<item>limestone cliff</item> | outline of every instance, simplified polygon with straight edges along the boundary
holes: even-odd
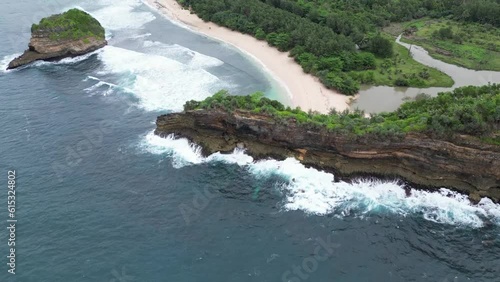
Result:
[[[201,146],[205,155],[219,151],[230,152],[237,146],[244,146],[249,154],[257,158],[273,157],[279,159],[294,157],[306,165],[334,172],[343,176],[369,175],[401,178],[427,188],[448,187],[470,195],[475,200],[487,196],[498,202],[500,198],[500,146],[484,144],[466,135],[458,136],[452,141],[434,139],[422,134],[408,134],[403,139],[382,141],[366,139],[355,139],[325,130],[309,130],[297,123],[282,124],[267,115],[238,110],[232,113],[216,110],[206,110],[202,109],[173,114],[163,115],[157,118],[155,135],[165,136],[172,133],[180,137],[185,137]]]
[[[13,69],[33,62],[39,60],[53,61],[68,57],[74,57],[86,54],[94,51],[107,45],[107,42],[104,37],[104,30],[99,22],[86,13],[76,9],[72,9],[65,13],[42,19],[38,25],[33,25],[32,30],[32,34],[28,49],[19,57],[10,62],[7,69]]]

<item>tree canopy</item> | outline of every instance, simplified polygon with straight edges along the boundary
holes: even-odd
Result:
[[[381,59],[393,57],[395,53],[394,42],[380,34],[380,28],[386,26],[390,23],[420,18],[425,16],[438,17],[449,16],[466,21],[474,21],[499,26],[498,17],[499,0],[464,1],[460,0],[351,0],[347,1],[313,0],[179,0],[180,3],[189,8],[203,19],[253,36],[266,42],[282,51],[288,51],[303,68],[305,72],[318,76],[326,86],[348,95],[358,92],[361,83],[370,83],[372,75],[361,75],[354,72],[384,68],[377,65],[372,55]],[[412,84],[399,72],[394,77],[390,76],[393,85],[398,85],[397,81],[404,81],[409,85],[418,87],[424,84],[421,80],[416,84]]]
[[[40,32],[46,32],[50,33],[50,38],[55,40],[64,39],[81,39],[93,37],[99,39],[105,39],[105,30],[97,20],[87,13],[78,9],[71,9],[64,13],[50,16],[51,17],[44,18],[37,24],[32,24],[31,30],[33,33]]]

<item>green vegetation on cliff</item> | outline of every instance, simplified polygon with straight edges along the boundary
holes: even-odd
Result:
[[[64,13],[50,16],[41,20],[39,24],[33,24],[31,28],[32,33],[49,33],[50,38],[54,40],[76,39],[86,39],[90,38],[103,39],[105,38],[105,30],[97,20],[87,13],[78,9],[71,9]]]
[[[485,143],[496,144],[500,143],[500,84],[479,87],[469,86],[456,89],[452,92],[444,92],[433,98],[422,96],[414,101],[404,103],[398,110],[388,113],[373,114],[368,117],[361,111],[350,112],[346,111],[339,113],[333,110],[328,114],[321,114],[312,112],[306,113],[299,108],[293,109],[286,107],[277,101],[263,97],[263,94],[258,92],[248,96],[231,96],[225,91],[221,91],[201,102],[193,101],[187,102],[184,107],[185,111],[200,109],[214,109],[228,111],[232,111],[236,109],[262,113],[272,116],[278,122],[296,122],[302,124],[310,129],[324,129],[349,135],[358,136],[373,136],[379,138],[397,138],[411,132],[420,132],[440,137],[450,137],[456,134],[466,134],[480,137]]]

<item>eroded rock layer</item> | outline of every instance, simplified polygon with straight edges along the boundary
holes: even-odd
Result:
[[[402,139],[382,141],[368,138],[354,138],[323,130],[309,130],[297,123],[289,123],[285,124],[277,122],[269,116],[242,111],[230,113],[213,110],[195,110],[186,112],[158,116],[155,134],[162,136],[173,134],[179,137],[184,137],[201,146],[205,155],[217,152],[231,152],[236,147],[245,147],[248,154],[258,159],[270,157],[280,159],[295,157],[305,165],[334,172],[344,176],[371,175],[402,178],[412,183],[429,188],[448,187],[470,195],[472,199],[477,201],[481,197],[488,197],[497,202],[500,200],[500,146],[484,144],[469,136],[458,136],[453,141],[439,140],[420,134],[410,134]]]
[[[54,35],[65,31],[64,28],[55,27],[51,29],[40,30],[33,32],[30,40],[29,47],[22,55],[10,62],[7,69],[14,69],[31,63],[38,60],[54,61],[69,57],[75,57],[89,53],[99,49],[107,45],[107,41],[103,38],[93,37],[89,36],[84,38],[76,39],[67,38],[63,39],[55,39]]]

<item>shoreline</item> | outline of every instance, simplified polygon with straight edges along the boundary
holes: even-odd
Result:
[[[311,110],[326,114],[331,108],[335,108],[338,112],[349,108],[349,102],[352,97],[344,95],[332,90],[328,89],[315,77],[309,74],[304,73],[301,66],[288,56],[288,52],[282,52],[273,47],[269,46],[267,42],[258,40],[252,36],[228,29],[217,25],[211,22],[205,22],[196,15],[185,9],[175,0],[144,0],[147,4],[171,20],[175,21],[196,32],[231,45],[260,64],[272,77],[287,93],[290,101],[293,107],[298,107],[306,111]]]
[[[499,183],[500,171],[493,169],[500,164],[500,147],[477,140],[472,135],[457,135],[450,139],[436,139],[424,133],[414,132],[406,134],[403,138],[387,142],[386,137],[368,135],[354,141],[349,137],[350,133],[331,132],[325,127],[312,131],[305,125],[295,122],[276,123],[273,115],[262,113],[256,114],[250,110],[234,109],[229,111],[218,108],[200,108],[186,110],[180,113],[171,113],[157,117],[155,135],[162,137],[166,137],[172,134],[177,138],[185,138],[191,142],[200,145],[202,156],[209,156],[215,153],[233,153],[235,148],[244,148],[246,153],[256,161],[266,159],[284,160],[290,158],[298,160],[302,165],[334,174],[336,179],[351,179],[361,177],[373,177],[379,179],[397,179],[423,190],[436,190],[445,187],[469,196],[476,203],[484,197],[488,197],[496,203],[500,203],[500,189],[497,189]],[[446,157],[436,159],[436,155],[446,155]],[[485,162],[492,164],[487,168],[483,167]]]

